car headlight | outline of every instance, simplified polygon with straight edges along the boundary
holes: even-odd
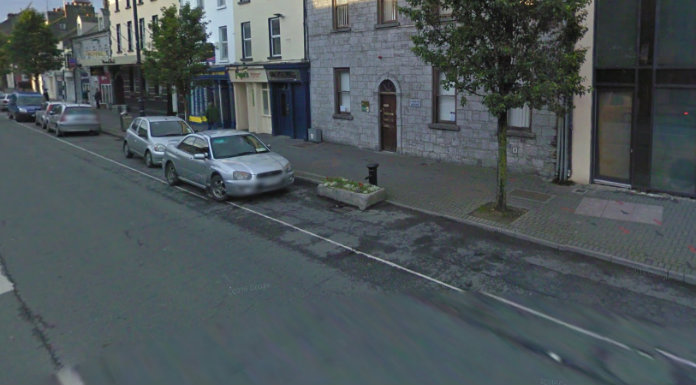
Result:
[[[251,174],[247,172],[239,171],[234,171],[233,174],[233,179],[236,180],[250,180],[251,178]]]
[[[18,108],[19,112],[23,113],[27,113],[27,110],[23,108],[19,108],[19,110]]]
[[[284,171],[290,173],[288,172],[292,172],[292,166],[290,162],[288,162],[284,167]]]
[[[158,144],[154,146],[154,150],[158,152],[164,152],[165,150],[165,146],[161,144]]]

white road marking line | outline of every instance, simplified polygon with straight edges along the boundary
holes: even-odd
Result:
[[[394,263],[353,248],[349,246],[301,228],[284,221],[232,202],[226,202],[227,204],[277,223],[344,249],[424,279],[457,292],[465,292],[465,290]],[[609,337],[604,336],[578,326],[573,325],[554,317],[540,312],[515,302],[485,291],[479,291],[483,295],[502,303],[551,322],[586,336],[615,346],[622,349],[635,352],[644,357],[650,357],[646,353],[628,346]],[[51,138],[92,155],[160,182],[166,185],[166,181],[155,177],[118,162],[66,141],[55,137]],[[666,357],[689,366],[696,368],[696,363],[656,348],[654,349]],[[207,200],[207,197],[176,186],[177,189],[197,197]],[[26,128],[30,127],[19,125]]]
[[[696,364],[692,361],[682,358],[671,353],[665,351],[658,348],[655,348],[656,351],[665,356],[673,360],[696,369]]]
[[[13,290],[14,288],[12,282],[10,282],[0,271],[0,295],[4,294]]]
[[[80,376],[78,372],[69,367],[64,367],[56,373],[57,381],[62,385],[84,385],[84,383]]]

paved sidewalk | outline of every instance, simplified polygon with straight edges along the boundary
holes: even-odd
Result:
[[[349,146],[327,143],[318,144],[276,136],[258,135],[292,162],[298,176],[319,181],[326,176],[340,176],[362,181],[367,175],[366,164],[379,162],[378,183],[387,189],[388,199],[392,203],[432,213],[560,249],[573,251],[696,285],[696,201],[667,195],[648,195],[626,190],[593,185],[558,186],[531,175],[510,173],[509,178],[509,205],[530,210],[511,224],[506,225],[470,216],[470,212],[495,198],[495,169],[440,162],[427,159],[361,149]],[[121,135],[117,113],[113,112],[115,124],[107,124],[107,119],[102,120],[104,132]]]

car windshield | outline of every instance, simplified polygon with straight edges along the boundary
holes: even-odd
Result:
[[[44,100],[42,96],[19,96],[17,100],[17,105],[41,105]]]
[[[150,123],[150,132],[152,137],[180,136],[189,134],[194,132],[185,121],[155,121]]]
[[[94,115],[95,113],[94,111],[89,108],[85,107],[73,107],[71,108],[67,108],[65,112],[66,115]]]
[[[213,155],[216,159],[228,158],[252,154],[270,152],[257,138],[252,135],[233,135],[231,136],[215,137],[211,139]]]

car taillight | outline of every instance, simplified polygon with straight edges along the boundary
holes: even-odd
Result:
[[[58,121],[63,122],[67,121],[67,116],[64,114],[63,114],[60,119],[60,120]]]

